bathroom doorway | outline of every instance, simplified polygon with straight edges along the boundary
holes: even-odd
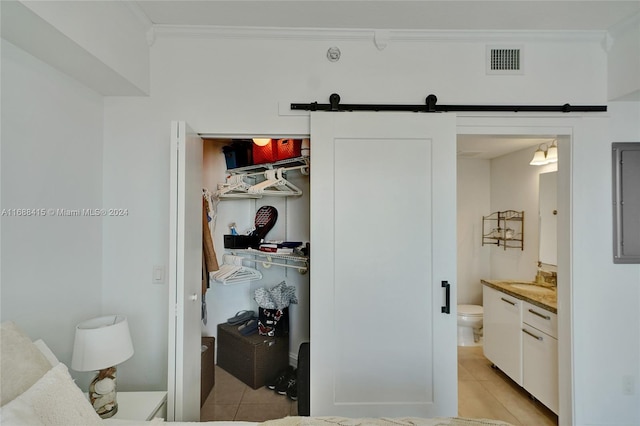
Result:
[[[538,174],[557,170],[557,165],[534,166],[528,165],[538,147],[548,147],[553,143],[564,144],[567,152],[569,148],[569,137],[551,133],[497,133],[458,134],[457,143],[457,235],[458,279],[457,296],[458,304],[482,305],[482,286],[480,279],[511,279],[523,281],[534,281],[538,266]],[[492,364],[483,354],[482,341],[468,344],[467,339],[459,339],[458,360],[459,415],[471,417],[491,417],[517,424],[558,425],[558,416],[535,399],[498,369],[491,368]],[[496,210],[510,210],[525,211],[523,248],[513,249],[483,245],[483,228],[482,217]],[[550,267],[557,273],[557,266]]]

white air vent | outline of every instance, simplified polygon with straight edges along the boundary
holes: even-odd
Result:
[[[487,74],[523,74],[523,51],[522,47],[506,46],[487,46]]]

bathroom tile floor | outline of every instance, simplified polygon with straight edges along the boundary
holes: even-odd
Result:
[[[553,426],[558,424],[558,419],[555,414],[539,402],[529,397],[528,393],[499,370],[491,367],[492,363],[484,357],[481,345],[476,347],[458,347],[458,415],[462,417],[495,419],[511,423],[515,426]]]
[[[458,376],[459,416],[463,417],[496,419],[508,422],[516,426],[557,426],[557,416],[537,401],[529,398],[528,394],[497,369],[491,369],[491,363],[483,356],[482,347],[458,347]],[[201,409],[201,421],[221,420],[263,421],[297,415],[297,403],[264,387],[254,390],[224,370],[216,366],[214,387]]]

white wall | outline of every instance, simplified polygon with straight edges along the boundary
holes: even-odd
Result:
[[[102,217],[64,217],[53,214],[48,209],[93,209],[102,207],[102,147],[103,113],[102,97],[7,42],[2,40],[2,131],[1,168],[2,186],[1,197],[2,209],[45,209],[46,216],[17,217],[7,213],[2,215],[1,320],[13,320],[34,339],[43,338],[61,361],[70,366],[75,326],[78,322],[101,314],[102,258]],[[86,387],[90,375],[71,372]]]
[[[602,125],[597,118],[585,119],[583,125],[575,135],[576,142],[572,145],[572,248],[572,288],[574,380],[575,406],[575,423],[580,425],[613,424],[640,424],[639,396],[637,387],[640,355],[638,337],[640,324],[638,320],[640,281],[640,265],[614,265],[612,259],[611,160],[611,142],[621,140],[640,140],[639,120],[628,121],[629,114],[638,114],[638,104],[611,103],[611,128]],[[628,376],[636,385],[635,394],[627,395],[623,393],[623,381]]]
[[[539,222],[538,203],[539,173],[557,170],[557,165],[535,166],[528,165],[537,147],[531,147],[510,154],[495,158],[491,160],[491,212],[509,210],[524,211],[524,237],[523,250],[491,246],[491,279],[508,279],[530,281],[534,281],[537,271],[539,244]]]
[[[482,216],[490,213],[490,160],[464,158],[458,157],[457,166],[457,273],[458,280],[457,287],[457,296],[458,304],[473,304],[482,305],[482,286],[479,280],[490,278],[490,247],[482,245]]]
[[[597,104],[606,102],[606,56],[597,40],[524,42],[528,63],[525,75],[500,77],[485,74],[485,44],[481,38],[468,38],[458,42],[420,41],[397,41],[380,52],[370,39],[326,37],[311,33],[298,39],[271,33],[237,38],[224,33],[171,35],[159,32],[151,53],[152,82],[150,98],[106,98],[105,103],[104,201],[108,205],[128,207],[131,215],[104,225],[104,275],[106,307],[120,306],[126,314],[135,315],[144,338],[140,345],[140,357],[129,361],[132,371],[121,380],[121,386],[161,388],[164,384],[161,376],[166,364],[166,308],[166,286],[151,285],[152,265],[168,263],[169,122],[174,119],[186,120],[196,132],[213,134],[309,134],[308,116],[288,110],[290,102],[327,102],[330,93],[339,92],[344,102],[422,103],[429,93],[437,94],[440,103],[548,103]],[[331,63],[326,58],[327,48],[338,45],[343,54],[339,62]],[[117,298],[122,294],[133,295],[121,303]],[[221,300],[211,303],[226,304]]]
[[[610,44],[608,55],[608,72],[609,100],[620,100],[624,99],[628,101],[632,100],[636,101],[640,100],[640,53],[640,16],[637,15],[633,18],[617,26],[610,32],[611,36],[609,40]]]
[[[98,59],[124,77],[139,89],[141,94],[148,93],[150,76],[149,59],[149,50],[146,33],[152,23],[135,15],[125,2],[104,1],[100,2],[63,2],[29,1],[22,3],[43,19],[56,28],[87,51],[95,55]]]
[[[146,95],[149,89],[149,50],[146,35],[152,23],[139,14],[131,13],[137,9],[126,2],[102,1],[93,2],[81,1],[2,1],[1,26],[2,37],[36,57],[76,79],[99,93],[106,95]]]
[[[538,228],[538,174],[556,170],[558,165],[532,166],[528,165],[536,148],[532,147],[489,160],[458,158],[458,213],[458,303],[482,304],[482,287],[479,279],[511,279],[529,281],[533,280],[536,274],[539,241]],[[482,217],[499,210],[525,210],[525,227],[524,250],[499,248],[493,245],[482,246]]]

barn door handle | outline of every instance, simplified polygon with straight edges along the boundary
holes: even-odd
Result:
[[[445,288],[445,306],[441,307],[441,312],[443,313],[450,314],[450,284],[446,281],[442,281],[441,284],[442,287]]]

